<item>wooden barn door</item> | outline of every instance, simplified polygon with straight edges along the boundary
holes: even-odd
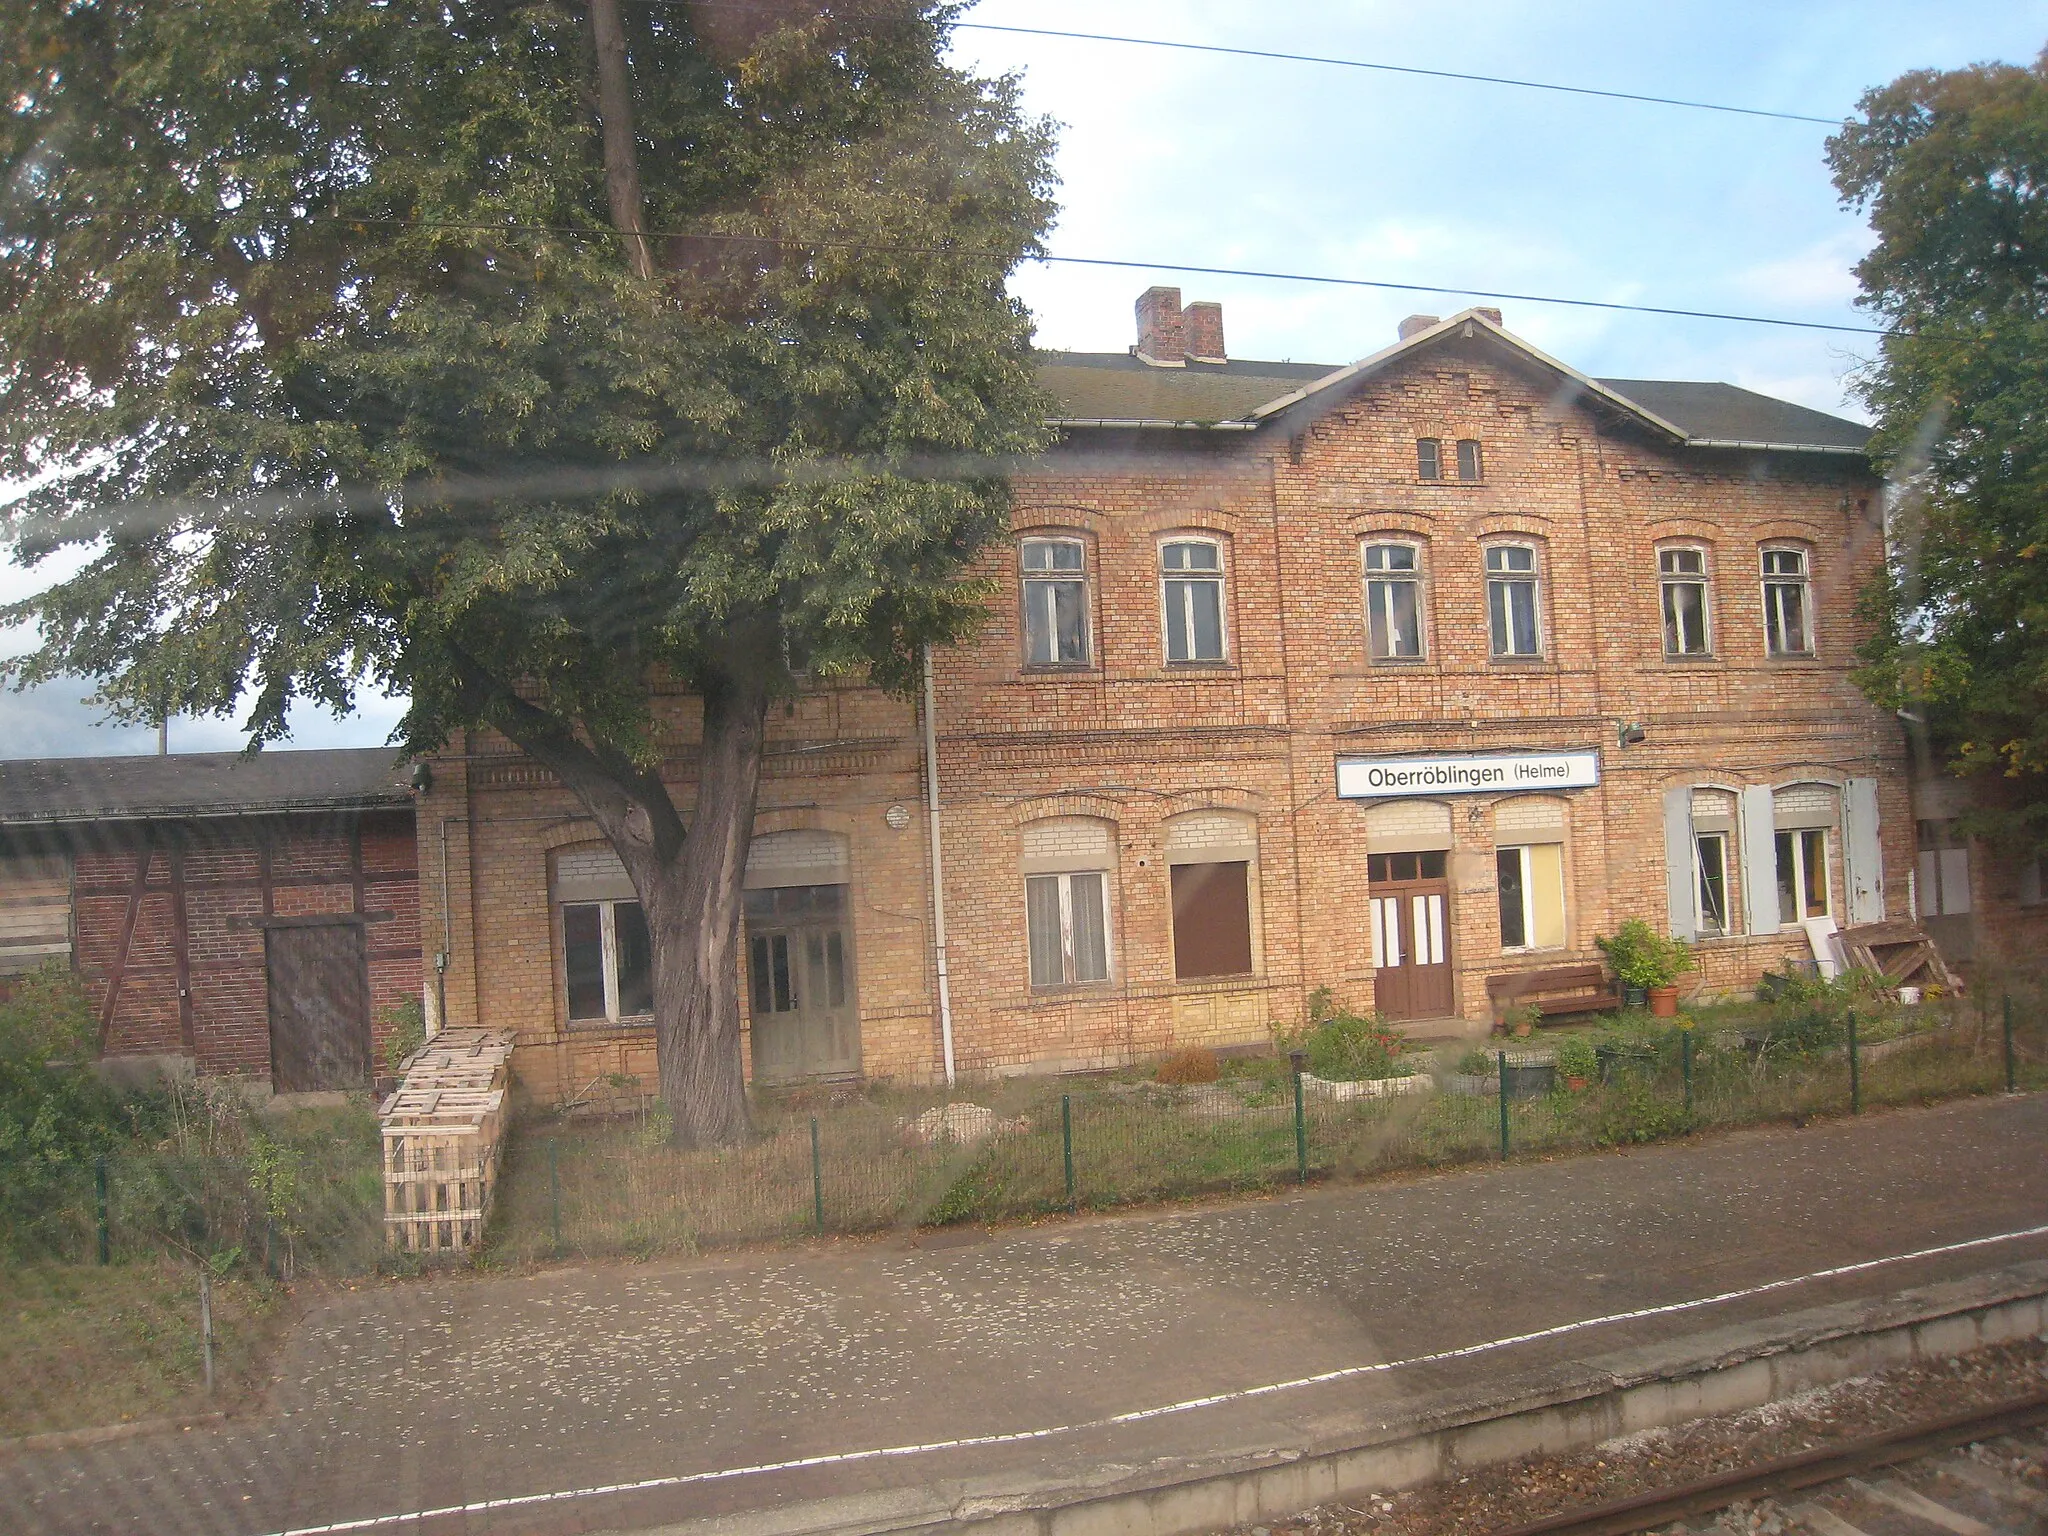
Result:
[[[325,923],[267,928],[266,938],[273,1089],[278,1092],[309,1092],[367,1088],[370,1084],[371,1038],[363,928],[357,923]]]

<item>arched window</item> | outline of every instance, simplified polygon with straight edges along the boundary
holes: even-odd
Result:
[[[1762,595],[1767,655],[1773,657],[1810,656],[1814,649],[1810,604],[1810,571],[1807,551],[1797,546],[1766,546],[1760,551]]]
[[[1711,654],[1707,551],[1698,545],[1667,545],[1658,549],[1658,561],[1664,654],[1668,657],[1697,657]]]
[[[1424,656],[1426,643],[1423,616],[1423,564],[1421,544],[1412,540],[1371,540],[1363,546],[1368,653],[1374,661],[1419,660]]]

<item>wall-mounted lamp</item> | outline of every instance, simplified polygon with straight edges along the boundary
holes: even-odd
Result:
[[[1644,743],[1648,737],[1645,727],[1638,723],[1617,722],[1617,731],[1618,747],[1623,748]]]
[[[410,776],[410,787],[415,794],[424,794],[431,791],[433,778],[430,764],[423,759],[413,764]]]

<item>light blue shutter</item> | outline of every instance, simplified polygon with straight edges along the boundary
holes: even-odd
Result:
[[[1743,898],[1747,932],[1754,935],[1773,934],[1779,931],[1774,796],[1770,786],[1745,787],[1740,796],[1740,818]]]
[[[1693,790],[1689,784],[1668,788],[1664,795],[1664,840],[1670,932],[1673,937],[1689,941],[1696,936],[1697,912],[1695,857],[1693,843],[1692,800]]]
[[[1848,778],[1843,789],[1843,834],[1849,926],[1881,922],[1885,916],[1884,879],[1880,833],[1877,781],[1873,778]]]

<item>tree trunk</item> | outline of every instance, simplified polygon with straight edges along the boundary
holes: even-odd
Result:
[[[683,1145],[724,1145],[743,1139],[750,1128],[740,1046],[741,905],[746,859],[754,818],[765,731],[767,692],[760,682],[723,680],[706,685],[696,804],[678,858],[657,868],[644,891],[652,946],[654,1001],[661,1096],[673,1119],[675,1139]]]
[[[637,277],[651,279],[654,269],[651,246],[644,229],[644,202],[638,169],[631,103],[630,65],[617,0],[590,0],[589,14],[596,57],[597,92],[606,183],[614,226],[624,238],[628,262]]]

